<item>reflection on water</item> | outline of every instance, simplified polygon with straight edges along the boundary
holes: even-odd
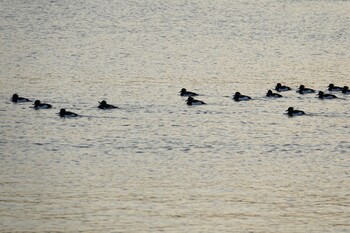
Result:
[[[158,232],[346,232],[350,231],[349,216],[349,95],[337,94],[338,100],[319,100],[314,94],[300,95],[295,92],[300,83],[317,90],[326,90],[328,84],[349,85],[349,3],[345,1],[237,1],[215,0],[207,2],[199,1],[89,1],[29,1],[0,2],[1,57],[0,146],[0,230],[6,232],[28,231],[33,232]],[[14,93],[53,104],[53,109],[33,110],[30,103],[13,104],[9,99]],[[206,102],[204,106],[188,106],[178,92],[184,87],[200,94],[198,98]],[[294,90],[282,93],[283,98],[269,99],[264,97],[268,89],[272,89],[279,82],[289,85]],[[290,118],[283,113],[290,106],[306,111],[306,116]],[[62,119],[57,114],[62,107],[83,116],[76,119]],[[250,96],[254,99],[247,102],[234,102],[230,96],[237,91]],[[121,108],[103,111],[96,107],[102,99]]]

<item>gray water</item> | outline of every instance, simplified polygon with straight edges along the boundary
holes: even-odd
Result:
[[[0,232],[324,232],[350,232],[350,186],[349,171],[350,95],[336,94],[340,98],[335,100],[319,100],[315,94],[300,95],[295,92],[300,83],[318,90],[326,90],[329,82],[341,86],[350,85],[350,1],[266,0],[261,1],[197,0],[146,0],[124,1],[118,0],[54,1],[0,0]],[[33,110],[30,103],[13,103],[9,100],[13,93],[53,104],[52,110]],[[178,92],[184,87],[201,94],[198,98],[208,104],[201,106],[188,106]],[[294,89],[283,94],[283,98],[271,100],[264,97],[268,89],[272,89],[278,81]],[[75,119],[62,119],[57,114],[62,107],[82,115]],[[283,113],[290,106],[306,111],[306,116],[288,117]],[[230,96],[237,91],[254,98],[247,102],[234,102]],[[121,108],[104,111],[96,108],[102,99]]]

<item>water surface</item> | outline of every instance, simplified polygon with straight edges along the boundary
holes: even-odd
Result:
[[[349,112],[350,95],[335,94],[341,98],[334,100],[318,100],[314,94],[300,95],[294,91],[301,84],[324,92],[330,82],[341,86],[350,85],[349,1],[268,0],[264,1],[233,1],[222,0],[200,1],[118,1],[20,1],[0,1],[0,98],[0,231],[9,232],[283,232],[349,232],[350,142]],[[9,99],[13,93],[52,104],[54,109],[33,111],[28,103],[13,104]],[[204,106],[189,107],[178,93],[183,87],[201,94],[198,98],[206,102]],[[291,86],[293,90],[283,94],[284,98],[272,100],[263,96],[279,82]],[[62,107],[83,116],[76,119],[61,119],[57,114]],[[253,97],[253,101],[235,103],[230,96],[237,91]],[[290,105],[307,113],[301,117],[288,117],[283,113]],[[104,100],[121,108],[105,112],[97,108],[98,101]]]

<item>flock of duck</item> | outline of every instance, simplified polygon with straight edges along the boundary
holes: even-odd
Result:
[[[184,97],[188,97],[187,101],[187,105],[202,105],[207,103],[193,98],[194,96],[198,96],[198,94],[190,91],[188,91],[183,87],[180,92],[180,95]],[[350,94],[349,86],[338,87],[331,83],[328,86],[328,91],[333,92],[338,91],[336,92],[341,92],[344,94]],[[249,96],[243,95],[239,92],[236,92],[232,97],[234,101],[247,101],[253,99]],[[302,94],[316,93],[316,90],[309,88],[305,87],[304,85],[300,85],[298,89],[297,88],[297,93]],[[305,115],[305,112],[301,110],[297,110],[290,106],[286,111],[289,116]],[[318,98],[323,99],[333,99],[338,98],[335,94],[326,94],[322,91],[318,91]],[[282,84],[278,82],[274,89],[278,92],[288,91],[293,90],[289,87]],[[280,93],[275,93],[271,90],[267,90],[266,97],[273,98],[279,98],[283,97]]]
[[[187,101],[187,105],[202,105],[207,103],[192,97],[197,96],[199,94],[189,91],[184,88],[183,87],[180,92],[180,96],[184,97],[188,97]],[[346,86],[340,87],[330,83],[327,90],[331,92],[336,91],[340,92],[340,91],[344,94],[350,94],[350,89]],[[34,109],[48,109],[52,108],[52,105],[47,103],[43,103],[39,100],[35,100],[33,106]],[[244,95],[237,91],[233,96],[233,101],[247,101],[252,99],[251,97]],[[316,93],[315,89],[307,88],[301,84],[297,90],[297,93],[301,94]],[[61,117],[75,117],[80,116],[73,112],[67,111],[63,107],[58,114]],[[303,111],[294,109],[293,107],[289,107],[286,111],[289,116],[303,115],[306,113]],[[99,102],[98,109],[117,109],[118,107],[107,103],[105,100]],[[24,97],[19,97],[18,94],[13,94],[11,101],[15,103],[20,102],[33,102],[29,99]],[[322,91],[318,91],[318,97],[321,99],[333,99],[338,98],[335,94],[326,94]],[[278,92],[290,91],[291,89],[290,87],[282,85],[281,83],[277,83],[274,89]],[[273,90],[268,90],[266,97],[273,98],[279,98],[284,97],[280,94],[272,92]]]
[[[52,108],[52,105],[47,103],[43,103],[39,100],[35,100],[33,106],[34,109],[48,109]],[[23,97],[19,97],[18,94],[13,94],[11,101],[15,103],[22,102],[33,102],[33,101],[27,98]],[[60,117],[75,117],[79,116],[79,115],[73,112],[67,111],[65,111],[67,110],[62,108],[59,113],[58,113]],[[116,106],[108,104],[104,99],[103,101],[99,102],[99,104],[98,108],[101,109],[114,109],[119,108]]]

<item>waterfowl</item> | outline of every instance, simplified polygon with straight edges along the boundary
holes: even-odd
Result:
[[[287,111],[288,116],[294,116],[305,115],[305,112],[300,110],[294,110],[294,109],[293,107],[289,107],[286,111]]]
[[[34,107],[32,108],[37,109],[48,109],[52,107],[52,105],[50,104],[45,103],[41,103],[41,101],[39,100],[35,100],[34,105]]]
[[[283,91],[287,91],[291,90],[291,88],[287,86],[281,85],[281,83],[277,83],[276,87],[275,85],[275,90],[279,92]]]
[[[108,103],[104,100],[98,103],[100,104],[98,107],[98,108],[103,109],[112,109],[119,108],[113,105],[107,104]]]
[[[319,90],[318,97],[321,99],[333,99],[338,97],[332,94],[324,94],[324,92],[320,91]]]
[[[342,89],[342,93],[345,94],[350,94],[350,91],[348,86],[344,86]]]
[[[330,85],[329,83],[328,90],[329,91],[342,91],[342,88],[338,86],[333,86],[335,85],[331,83]]]
[[[182,88],[180,92],[180,95],[183,96],[189,97],[190,96],[196,96],[199,94],[192,92],[188,91],[184,88]]]
[[[23,97],[19,97],[18,94],[13,94],[12,99],[11,97],[11,101],[16,103],[19,102],[32,102],[32,101],[28,99]]]
[[[71,112],[64,110],[66,109],[61,109],[59,113],[60,117],[77,117],[78,115],[78,114]]]
[[[270,90],[269,89],[266,95],[266,97],[282,98],[281,97],[283,96],[277,93],[274,93]]]
[[[246,101],[251,99],[251,97],[243,95],[239,92],[236,92],[234,96],[233,97],[234,100],[237,101]]]
[[[189,96],[186,102],[188,103],[186,104],[191,106],[194,105],[201,105],[206,104],[205,102],[195,99],[194,98],[190,96],[190,98]]]
[[[304,85],[300,85],[299,89],[296,91],[300,94],[311,93],[315,93],[315,90],[310,88],[305,88],[305,86]]]

